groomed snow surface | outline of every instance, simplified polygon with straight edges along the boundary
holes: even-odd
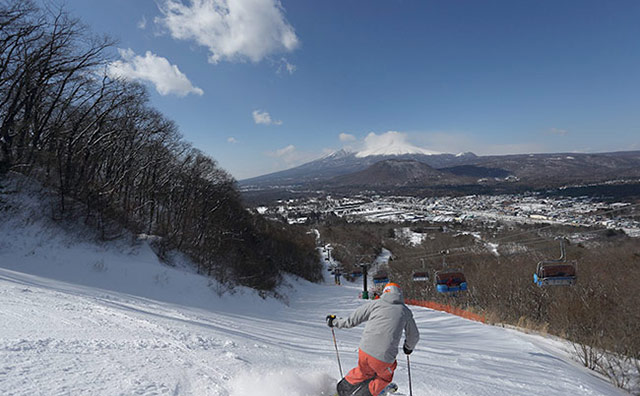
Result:
[[[220,286],[194,273],[178,258],[175,268],[159,262],[145,240],[133,245],[122,241],[101,244],[65,231],[45,220],[34,220],[34,212],[24,216],[16,207],[19,200],[0,194],[15,207],[0,214],[0,395],[129,395],[314,396],[331,394],[340,376],[330,329],[325,325],[324,317],[331,312],[343,317],[364,302],[357,299],[358,285],[335,286],[329,281],[318,285],[290,278],[280,292],[288,294],[288,305],[274,298],[262,299],[253,291],[240,288],[219,297]],[[614,395],[625,394],[571,359],[565,342],[469,321],[444,313],[414,306],[413,311],[423,338],[410,358],[414,396],[436,395]],[[347,370],[355,364],[361,328],[336,331],[343,369]],[[398,395],[409,395],[406,358],[401,351],[395,379],[400,388]]]

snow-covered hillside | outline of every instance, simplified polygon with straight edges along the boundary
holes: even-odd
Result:
[[[288,294],[288,304],[272,298],[262,299],[252,290],[242,289],[219,296],[219,286],[179,264],[174,268],[159,262],[145,240],[132,246],[122,241],[102,245],[66,232],[48,222],[35,219],[36,211],[25,215],[20,206],[29,199],[4,195],[0,197],[15,206],[0,217],[0,390],[1,395],[127,395],[316,396],[330,393],[340,376],[331,334],[323,319],[329,313],[345,316],[359,305],[357,285],[312,284],[290,278],[280,292]],[[564,342],[507,329],[485,325],[424,308],[412,308],[423,338],[410,360],[414,395],[614,395],[625,394],[571,360]],[[361,328],[335,331],[344,369],[354,366]],[[401,352],[395,379],[400,387],[399,395],[408,395],[407,365]]]

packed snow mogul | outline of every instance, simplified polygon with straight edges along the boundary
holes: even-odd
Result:
[[[359,346],[358,365],[349,372],[337,385],[338,396],[378,396],[392,380],[394,372],[397,366],[396,357],[403,330],[405,334],[403,348],[404,354],[411,354],[419,339],[419,333],[411,311],[405,304],[400,287],[394,283],[388,283],[384,288],[380,299],[364,304],[356,310],[347,318],[338,318],[334,315],[327,315],[326,320],[329,327],[344,328],[354,327],[363,322],[367,321]]]

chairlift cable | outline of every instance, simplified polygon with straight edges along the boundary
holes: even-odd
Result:
[[[537,233],[546,229],[563,226],[563,224],[549,224],[549,225],[530,230],[525,231],[488,241],[482,241],[485,243],[493,243],[523,235]],[[530,245],[544,244],[552,242],[548,238],[536,234],[536,238],[507,241],[507,243],[516,243]],[[437,252],[421,253],[416,253],[403,258],[411,261],[415,260],[424,259],[426,260],[434,258],[442,257],[442,251]],[[600,213],[600,215],[604,215],[640,206],[640,202],[636,204],[632,204],[619,208],[613,209]],[[472,251],[466,252],[462,251],[462,252],[447,253],[448,257],[454,257],[479,254],[477,252]],[[476,247],[477,243],[472,244],[474,245],[466,245],[446,249],[450,252]],[[609,231],[609,227],[595,230],[580,232],[580,234],[591,234]]]
[[[500,240],[512,238],[512,237],[535,232],[538,232],[545,229],[562,226],[566,224],[549,224],[549,225],[532,230],[522,231],[522,232],[510,235],[496,239],[495,241],[500,241]],[[604,215],[622,210],[631,208],[636,206],[640,206],[640,202],[636,204],[632,204],[619,208],[611,209],[604,212],[598,214],[600,215]]]
[[[554,242],[548,238],[543,237],[539,238],[532,239],[519,241],[511,241],[515,243],[530,245],[536,245],[545,244]],[[608,231],[611,229],[605,228],[601,229],[589,231],[586,231],[580,234],[593,234]],[[477,252],[461,252],[457,253],[450,254],[447,256],[452,257],[461,256],[473,254],[477,254]],[[439,257],[435,253],[432,257],[433,258]]]
[[[498,238],[491,241],[487,241],[486,243],[493,243],[501,241],[522,235],[531,234],[535,232],[539,232],[546,229],[557,227],[566,226],[566,224],[549,224],[549,225],[537,228],[532,230],[528,230]],[[409,259],[416,258],[425,258],[436,257],[440,255],[440,252],[432,252],[430,253],[421,254],[419,253],[415,253],[415,257],[412,255],[405,257]],[[599,214],[600,215],[604,215],[623,210],[632,208],[640,205],[640,203],[635,203],[637,204],[632,204],[622,207],[608,210]],[[450,248],[447,249],[450,251],[463,249],[476,245],[466,245]],[[601,232],[605,230],[609,230],[609,227],[601,230],[597,230],[596,232]],[[583,233],[589,233],[592,231],[586,231]],[[509,241],[512,242],[520,242],[516,240],[517,241]],[[466,254],[472,254],[470,253],[463,253]]]
[[[514,241],[507,241],[510,243],[516,243],[520,244],[533,245],[544,244],[554,242],[548,238],[544,237],[539,237],[526,240]],[[425,255],[415,256],[409,256],[402,259],[412,260],[411,261],[419,259],[434,259],[439,258],[443,255],[439,252],[437,253],[433,252]],[[460,251],[462,252],[449,253],[446,257],[454,257],[478,254],[480,252],[476,252],[468,251],[470,252]],[[581,234],[593,234],[608,231],[612,229],[607,228],[603,228],[603,229],[581,232]],[[447,250],[459,250],[476,247],[478,245],[473,245],[461,246],[453,248]]]

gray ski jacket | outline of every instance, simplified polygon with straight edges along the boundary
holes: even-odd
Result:
[[[405,333],[405,344],[408,349],[413,350],[419,339],[419,332],[410,309],[404,303],[401,292],[394,290],[383,294],[380,299],[364,304],[357,309],[347,318],[337,318],[332,322],[336,328],[351,328],[367,321],[359,346],[362,351],[379,360],[390,363],[395,361],[403,329]]]

